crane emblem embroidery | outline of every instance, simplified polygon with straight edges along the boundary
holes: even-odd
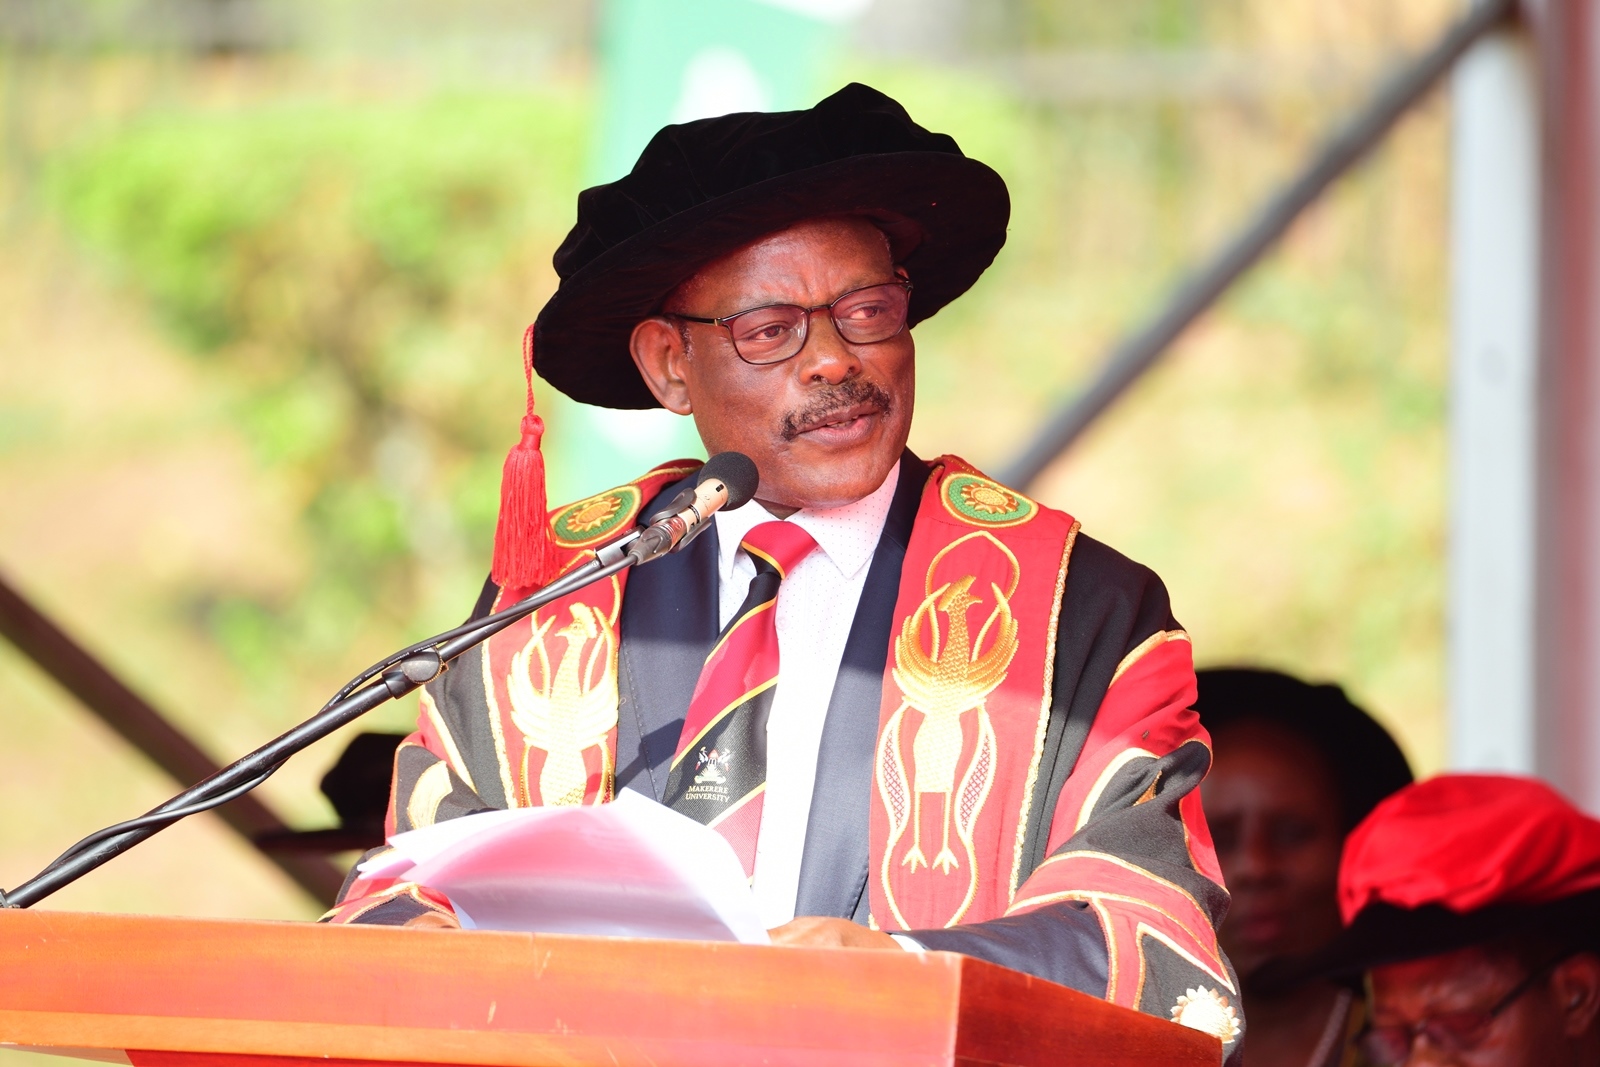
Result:
[[[542,749],[547,755],[538,779],[538,796],[544,805],[574,805],[583,803],[588,790],[589,773],[583,756],[587,749],[599,746],[602,764],[601,800],[609,793],[610,759],[607,738],[618,718],[615,664],[615,634],[608,616],[581,601],[570,606],[571,621],[552,636],[564,639],[565,649],[554,672],[545,639],[555,621],[553,617],[536,624],[527,645],[513,657],[507,683],[514,723],[530,748]],[[524,755],[523,788],[528,789],[527,759]]]
[[[889,816],[890,842],[880,875],[892,909],[898,912],[890,874],[900,841],[909,829],[911,841],[897,863],[910,875],[937,872],[946,876],[965,868],[968,883],[965,900],[949,921],[958,921],[975,896],[978,880],[972,834],[994,778],[998,754],[994,730],[985,705],[988,697],[1003,683],[1018,648],[1018,627],[1005,592],[990,582],[994,605],[974,638],[969,627],[969,612],[984,601],[970,592],[976,577],[968,575],[931,590],[903,626],[894,643],[893,679],[901,694],[901,703],[882,733],[877,760],[878,787]],[[936,842],[923,832],[924,800],[940,809]],[[966,721],[974,725],[975,742],[970,760],[962,767]],[[902,731],[912,729],[909,775],[903,761]],[[907,709],[921,713],[915,727],[905,726]],[[952,830],[966,857],[962,858],[952,846]]]

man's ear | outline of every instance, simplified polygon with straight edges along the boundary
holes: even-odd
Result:
[[[648,387],[664,408],[677,414],[688,415],[692,413],[687,377],[689,372],[687,347],[676,324],[664,317],[652,317],[637,323],[630,337],[630,351],[636,366]]]
[[[1564,1033],[1570,1037],[1577,1037],[1590,1031],[1600,1013],[1600,956],[1584,951],[1564,961],[1551,972],[1551,989],[1564,1022]]]

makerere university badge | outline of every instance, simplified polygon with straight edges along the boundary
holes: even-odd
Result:
[[[615,488],[569,505],[555,514],[551,520],[552,531],[559,546],[563,548],[584,548],[606,540],[634,518],[642,504],[642,495],[637,487],[631,484]]]
[[[974,474],[958,473],[946,478],[942,496],[946,508],[958,518],[979,526],[1006,527],[1019,525],[1028,521],[1037,513],[1038,507],[1033,501],[989,479]]]

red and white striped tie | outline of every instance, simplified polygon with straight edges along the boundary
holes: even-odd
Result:
[[[743,605],[721,634],[706,660],[695,689],[673,761],[665,794],[665,804],[719,831],[732,844],[749,878],[753,875],[767,773],[767,723],[781,669],[775,622],[775,606],[781,581],[817,546],[812,536],[790,522],[774,521],[753,526],[741,543],[755,563],[756,572]]]

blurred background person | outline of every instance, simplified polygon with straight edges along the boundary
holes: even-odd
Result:
[[[1247,1056],[1252,1067],[1319,1067],[1349,1062],[1350,1039],[1362,1024],[1362,1004],[1350,987],[1325,980],[1291,983],[1263,980],[1263,968],[1276,961],[1309,956],[1332,942],[1341,931],[1337,898],[1339,862],[1346,834],[1384,798],[1413,780],[1406,758],[1385,729],[1334,685],[1314,685],[1275,671],[1228,667],[1198,671],[1199,698],[1196,707],[1214,742],[1214,765],[1202,788],[1203,802],[1232,902],[1219,937],[1240,974],[1252,1024]]]
[[[1370,1020],[1356,1043],[1373,1065],[1456,1064],[1478,1067],[1589,1067],[1600,1062],[1600,823],[1547,785],[1534,779],[1500,775],[1451,774],[1409,786],[1380,804],[1350,836],[1339,878],[1339,904],[1347,929],[1318,959],[1314,969],[1338,977],[1369,973]]]

